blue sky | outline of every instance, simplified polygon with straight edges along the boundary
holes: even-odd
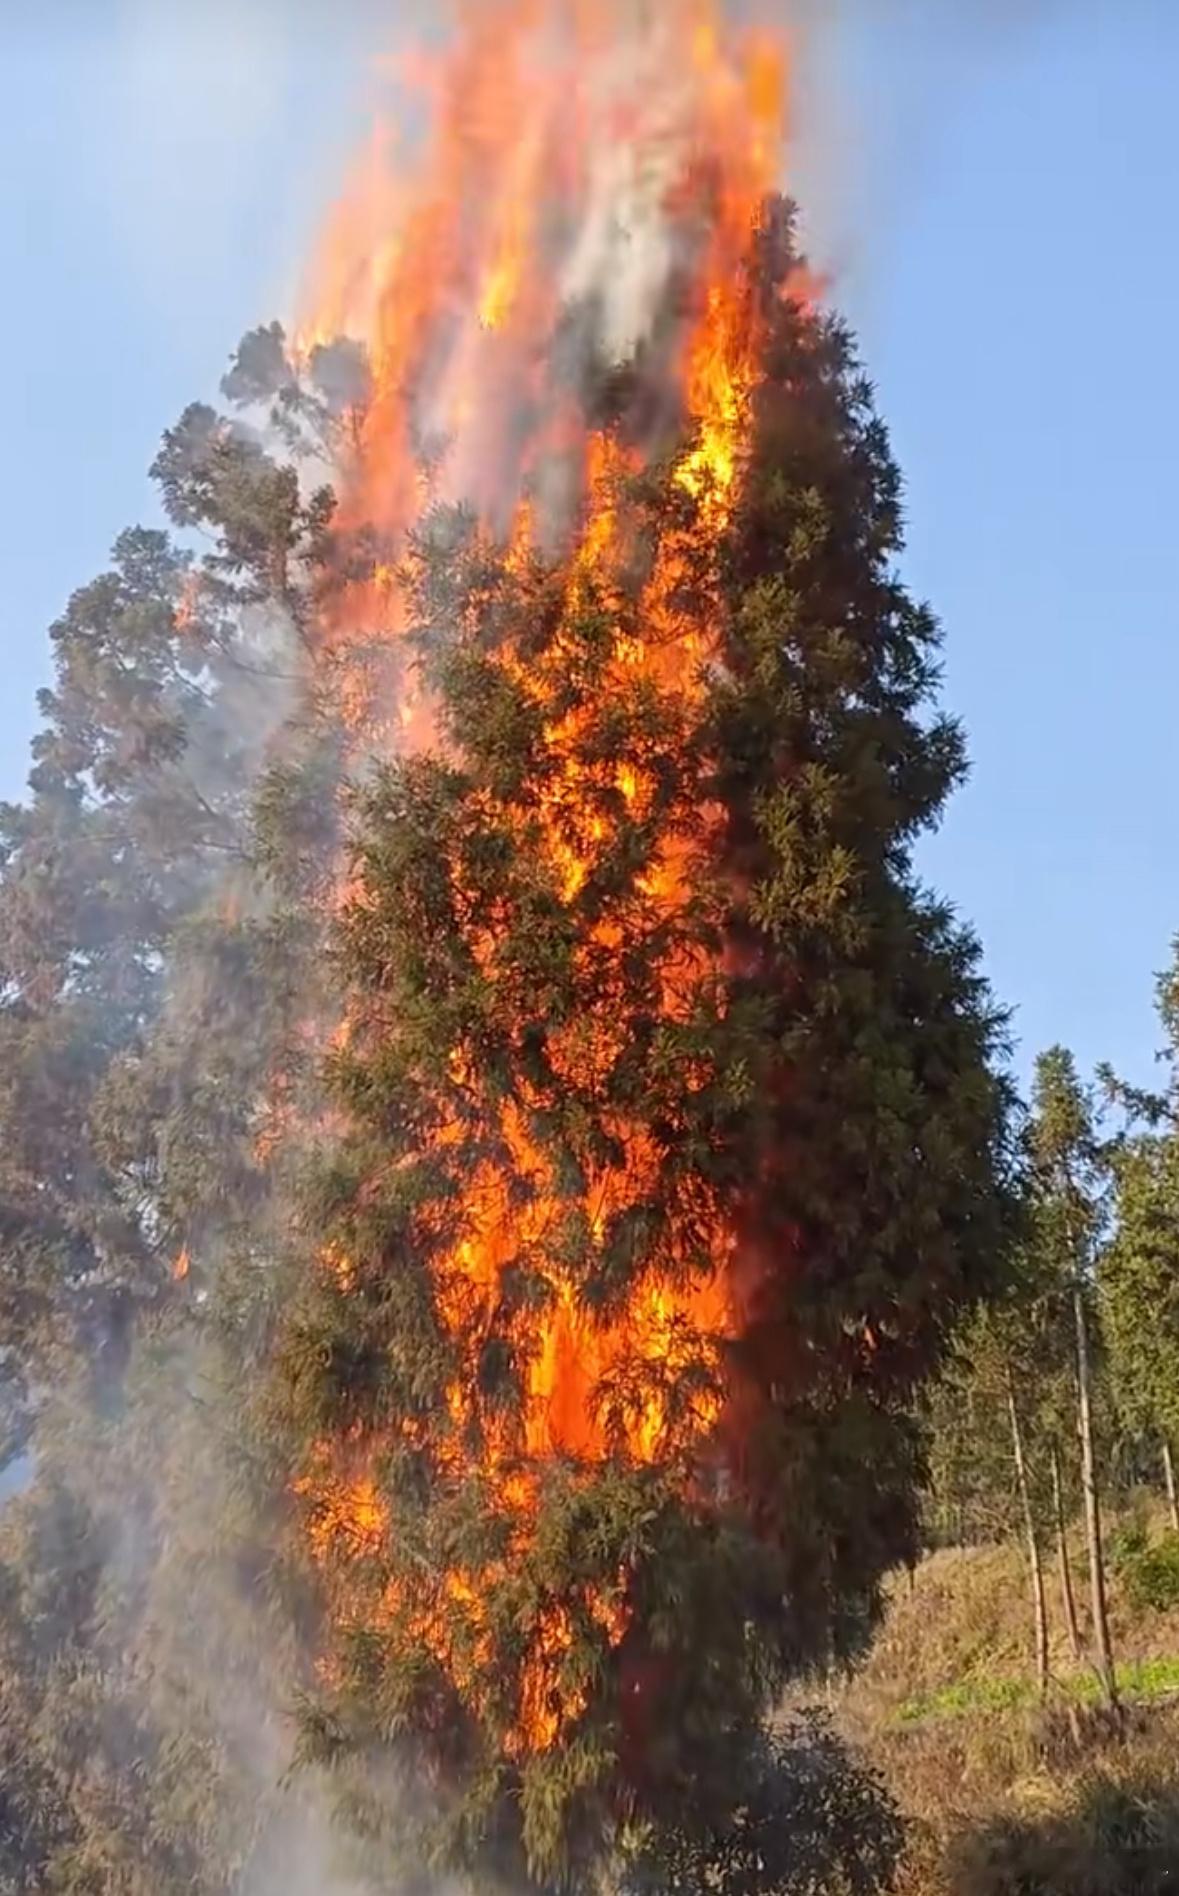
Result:
[[[1179,593],[1172,570],[1179,502],[1179,386],[1169,368],[1178,323],[1179,7],[1167,0],[1082,0],[1007,8],[976,0],[854,0],[816,33],[804,91],[801,165],[816,252],[836,270],[836,295],[855,323],[908,484],[909,579],[939,610],[947,629],[946,698],[968,723],[975,775],[925,854],[925,868],[981,930],[995,987],[1016,1009],[1022,1063],[1053,1038],[1146,1077],[1155,1041],[1150,982],[1179,923],[1170,744],[1179,686]],[[0,25],[0,242],[8,288],[0,303],[7,422],[0,466],[0,795],[20,792],[37,685],[47,680],[46,630],[73,588],[99,570],[120,527],[155,514],[145,471],[161,432],[190,398],[210,393],[239,334],[285,308],[301,255],[364,120],[369,56],[408,9],[389,0],[49,0]]]

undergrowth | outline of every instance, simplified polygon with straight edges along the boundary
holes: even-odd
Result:
[[[882,1629],[865,1664],[840,1694],[840,1723],[887,1783],[908,1819],[909,1841],[895,1896],[1179,1896],[1179,1538],[1135,1517],[1116,1522],[1109,1588],[1122,1718],[1102,1714],[1097,1674],[1071,1654],[1055,1585],[1050,1592],[1052,1685],[1042,1704],[1034,1682],[1025,1572],[1020,1548],[1013,1546],[941,1551],[896,1583]],[[1076,1546],[1075,1573],[1083,1584],[1083,1548]],[[1088,1629],[1082,1613],[1082,1642],[1088,1652]]]
[[[894,1714],[899,1725],[915,1724],[930,1718],[956,1718],[987,1712],[1033,1707],[1039,1698],[1034,1681],[980,1678],[955,1682],[928,1694],[917,1696],[903,1702]],[[1148,1701],[1179,1694],[1179,1658],[1161,1657],[1119,1665],[1115,1670],[1119,1693],[1128,1700]],[[1099,1679],[1094,1672],[1080,1672],[1051,1681],[1049,1697],[1061,1697],[1080,1704],[1097,1703],[1102,1693]]]

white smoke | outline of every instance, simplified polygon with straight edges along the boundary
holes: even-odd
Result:
[[[652,15],[644,23],[636,20],[630,39],[612,50],[598,77],[595,104],[598,129],[592,143],[588,189],[582,223],[561,276],[561,292],[567,303],[593,303],[597,312],[597,345],[607,361],[618,364],[630,360],[649,335],[677,260],[678,243],[666,209],[670,187],[683,173],[690,141],[687,118],[690,101],[667,88],[666,26]],[[626,137],[612,136],[609,122],[622,106],[631,129]]]
[[[613,363],[625,363],[648,336],[673,266],[674,249],[663,206],[666,189],[679,167],[670,139],[647,144],[627,143],[595,152],[588,212],[560,282],[567,303],[595,301],[598,311],[598,342],[606,359]]]

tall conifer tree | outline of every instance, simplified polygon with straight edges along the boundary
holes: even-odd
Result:
[[[911,1401],[960,1309],[987,1288],[1005,1233],[1008,1093],[994,1066],[1002,1035],[971,937],[917,880],[911,853],[965,770],[961,733],[934,709],[939,631],[897,579],[901,484],[846,332],[781,292],[794,261],[788,214],[771,216],[749,284],[766,336],[751,442],[728,507],[676,457],[614,496],[630,554],[612,566],[493,545],[463,513],[440,513],[413,549],[408,571],[421,662],[439,703],[444,746],[387,768],[359,804],[354,889],[339,936],[350,1028],[333,1073],[351,1129],[325,1159],[318,1193],[322,1260],[288,1328],[283,1367],[326,1604],[332,1690],[307,1720],[309,1751],[355,1767],[354,1795],[400,1757],[428,1773],[444,1851],[499,1850],[505,1870],[562,1876],[626,1833],[667,1835],[725,1821],[772,1698],[788,1676],[854,1648],[872,1621],[883,1570],[912,1553],[921,1458]],[[714,648],[690,690],[659,670],[669,624],[709,625]],[[689,865],[688,895],[670,908],[659,897],[670,864]],[[579,1344],[552,1388],[546,1351],[572,1332]],[[692,1320],[724,1284],[728,1320]],[[651,574],[676,576],[652,610]],[[650,1315],[650,1283],[675,1317]]]

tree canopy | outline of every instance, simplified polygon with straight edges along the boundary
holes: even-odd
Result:
[[[746,284],[765,342],[748,448],[728,487],[698,475],[689,437],[640,470],[624,451],[637,426],[623,380],[590,392],[603,444],[594,556],[493,534],[461,508],[439,507],[399,555],[413,668],[436,713],[435,740],[406,754],[365,755],[351,711],[405,672],[382,649],[320,636],[345,591],[389,553],[363,522],[342,528],[317,473],[366,397],[366,364],[348,344],[295,364],[276,325],[245,337],[225,381],[226,412],[194,405],[166,435],[154,469],[172,531],[134,530],[53,631],[56,663],[26,803],[1,813],[0,1342],[6,1456],[24,1472],[0,1519],[1,1888],[83,1892],[260,1891],[300,1858],[328,1865],[327,1801],[345,1818],[340,1847],[357,1890],[407,1890],[446,1873],[542,1884],[718,1875],[726,1889],[816,1889],[825,1864],[865,1891],[896,1851],[896,1813],[824,1729],[771,1740],[765,1723],[783,1687],[857,1650],[872,1626],[886,1570],[916,1551],[924,1448],[914,1400],[962,1315],[991,1290],[1009,1233],[1013,1155],[1002,1030],[970,932],[919,882],[912,853],[965,771],[962,733],[937,710],[939,628],[899,582],[900,480],[847,332],[794,295],[791,222],[775,210]],[[831,1811],[864,1827],[826,1856]],[[286,1785],[298,1702],[300,1775]]]
[[[339,936],[348,1029],[331,1074],[349,1131],[325,1153],[316,1195],[322,1263],[291,1316],[283,1354],[293,1421],[307,1443],[300,1484],[336,1625],[328,1691],[307,1732],[317,1756],[370,1760],[388,1733],[455,1795],[443,1802],[444,1852],[501,1841],[507,1869],[550,1879],[629,1826],[677,1832],[724,1816],[736,1768],[785,1680],[855,1646],[871,1623],[884,1570],[913,1553],[921,1454],[911,1401],[958,1312],[988,1288],[1007,1224],[1008,1092],[994,1065],[1003,1037],[970,934],[917,882],[910,853],[964,770],[961,733],[932,711],[938,628],[898,582],[899,479],[845,332],[778,291],[794,262],[784,218],[771,226],[748,293],[764,305],[767,339],[752,444],[730,509],[676,477],[683,449],[610,495],[628,556],[587,564],[494,542],[462,510],[437,513],[408,556],[411,634],[439,708],[440,746],[385,768],[359,800],[353,878]],[[711,662],[670,678],[658,659],[670,612],[714,638]]]

